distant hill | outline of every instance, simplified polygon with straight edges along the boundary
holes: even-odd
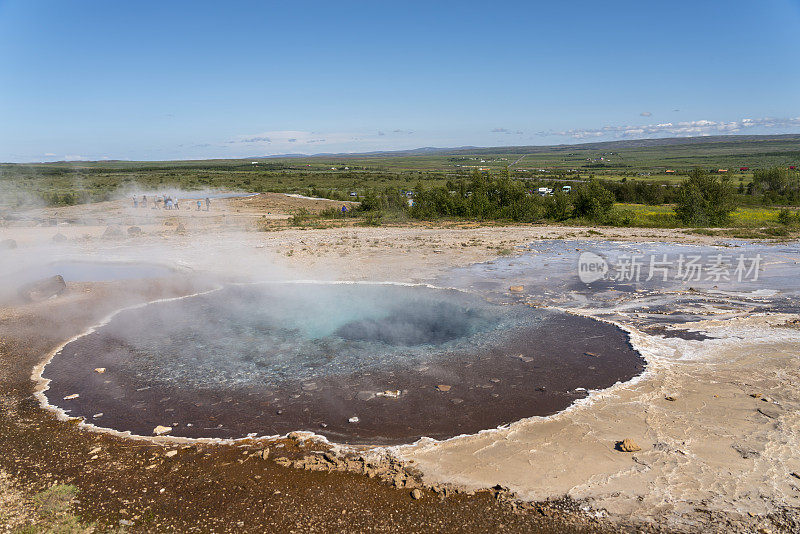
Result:
[[[748,142],[758,143],[772,141],[795,142],[800,143],[800,134],[782,134],[780,135],[731,135],[667,138],[637,139],[569,144],[483,147],[467,146],[446,148],[436,147],[423,147],[415,149],[391,151],[380,151],[353,153],[288,154],[252,157],[256,159],[303,158],[318,157],[356,158],[363,157],[398,157],[420,155],[459,155],[470,154],[475,155],[488,154],[535,154],[565,152],[577,150],[611,151],[635,148],[646,148],[669,147],[685,145],[717,145],[720,149],[726,144],[740,144]]]

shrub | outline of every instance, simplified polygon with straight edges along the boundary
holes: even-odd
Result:
[[[675,213],[676,217],[684,224],[698,227],[705,226],[721,226],[728,222],[731,212],[736,208],[735,193],[728,179],[710,175],[701,169],[695,169],[681,185],[677,194]]]

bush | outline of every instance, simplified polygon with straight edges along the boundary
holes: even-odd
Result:
[[[728,179],[707,174],[703,169],[694,169],[680,187],[677,194],[675,213],[676,217],[684,224],[697,227],[708,226],[721,226],[729,222],[730,214],[736,207],[736,203],[734,190]]]
[[[573,216],[581,218],[585,218],[595,222],[606,222],[609,218],[615,200],[614,195],[597,180],[592,180],[588,183],[583,185],[576,190],[574,194],[573,207],[574,207]]]

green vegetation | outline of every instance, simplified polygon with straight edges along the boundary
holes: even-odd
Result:
[[[726,177],[713,176],[700,169],[695,169],[679,188],[676,201],[675,213],[678,219],[685,225],[698,227],[705,226],[724,226],[729,220],[730,214],[736,206],[736,202],[733,188]]]
[[[123,197],[146,191],[167,192],[171,189],[295,193],[338,200],[360,200],[360,209],[343,213],[332,209],[319,214],[300,211],[289,222],[294,226],[315,228],[333,221],[372,226],[419,220],[468,220],[530,223],[549,222],[654,227],[704,226],[781,227],[786,232],[798,226],[798,214],[789,207],[800,206],[800,173],[790,168],[800,166],[800,136],[732,136],[728,137],[611,142],[549,147],[514,147],[475,149],[426,150],[364,155],[271,158],[265,159],[153,162],[127,162],[121,161],[0,165],[0,212],[38,205],[67,205]],[[553,194],[537,195],[539,187],[552,190]]]
[[[81,523],[80,518],[71,511],[78,494],[78,489],[74,486],[66,484],[57,484],[33,496],[32,499],[35,510],[36,521],[32,524],[16,530],[14,534],[81,534],[95,531],[94,525]]]

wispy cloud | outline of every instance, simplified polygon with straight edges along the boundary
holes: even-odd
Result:
[[[672,136],[681,137],[732,134],[753,129],[791,129],[800,127],[800,117],[793,118],[775,118],[743,119],[729,122],[721,121],[701,120],[677,122],[669,122],[645,125],[626,125],[618,126],[614,125],[593,129],[575,129],[560,131],[538,132],[543,136],[562,136],[577,139],[587,139],[607,137],[612,138],[640,138],[652,136]]]
[[[644,111],[640,113],[640,116],[644,117],[648,117],[652,116],[652,113],[648,111]]]
[[[489,132],[494,133],[513,134],[518,135],[522,135],[524,132],[520,130],[515,130],[513,131],[509,129],[505,128],[494,128]]]

